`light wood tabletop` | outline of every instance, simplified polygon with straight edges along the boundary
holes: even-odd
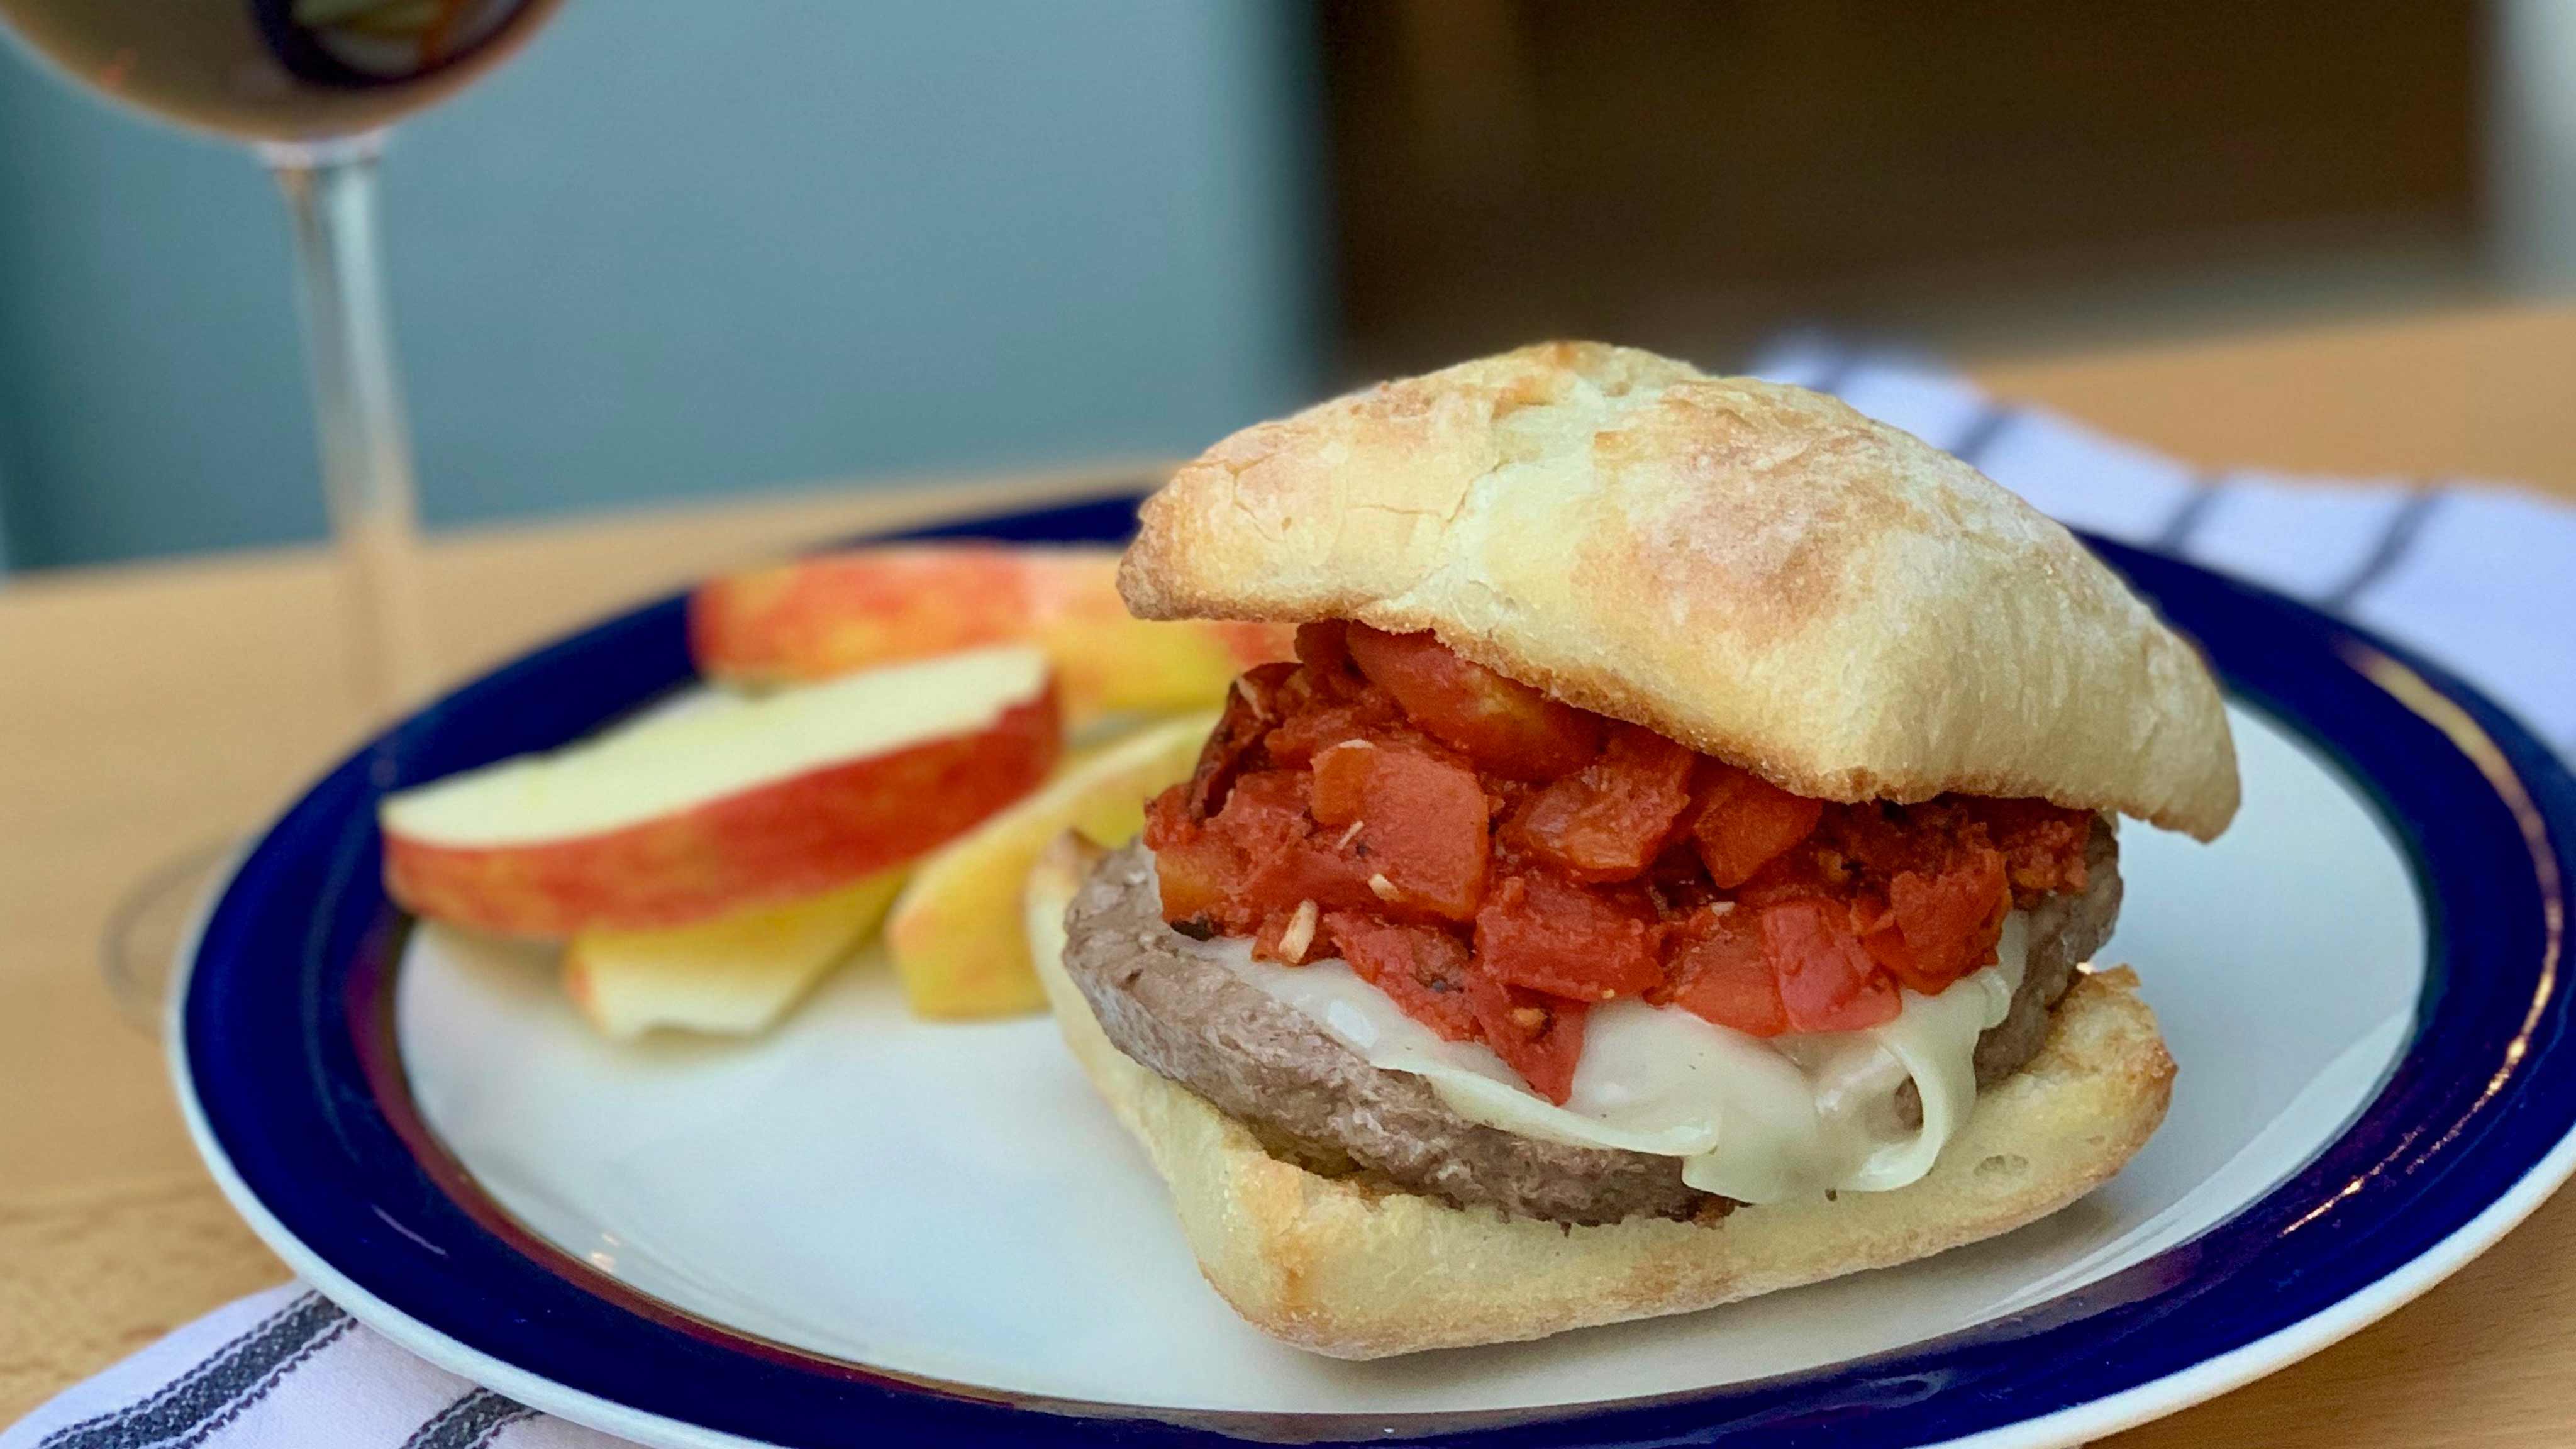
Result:
[[[100,982],[99,940],[114,903],[155,864],[253,829],[355,742],[365,721],[355,707],[334,574],[318,550],[283,551],[22,577],[0,585],[0,1425],[68,1383],[228,1299],[282,1279],[285,1271],[231,1216],[185,1143],[156,1046],[118,1016]],[[2511,480],[2576,498],[2576,309],[2516,308],[2362,322],[2124,351],[1998,361],[1974,369],[1998,393],[2051,406],[2204,465]],[[2576,1439],[2576,1198],[2563,1198],[2419,1303],[2294,1368],[2111,1442],[2127,1445],[2561,1445]],[[443,535],[428,546],[425,575],[442,674],[460,679],[565,628],[716,569],[854,532],[1116,485],[1138,469],[782,495],[693,509]]]

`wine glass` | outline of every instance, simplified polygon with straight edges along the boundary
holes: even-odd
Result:
[[[272,172],[291,213],[297,281],[326,501],[353,623],[354,675],[370,718],[386,718],[430,683],[425,621],[417,582],[412,461],[383,285],[377,232],[376,167],[389,125],[462,89],[519,49],[562,0],[0,0],[0,27],[78,84],[167,122],[243,141]],[[155,1029],[172,948],[210,868],[230,852],[207,849],[165,864],[130,892],[112,913],[102,950],[109,985],[129,1018]]]

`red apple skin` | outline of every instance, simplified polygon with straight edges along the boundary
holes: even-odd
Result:
[[[502,847],[454,847],[387,835],[383,871],[392,898],[415,914],[498,935],[560,940],[585,929],[638,930],[681,926],[758,904],[816,894],[901,863],[941,844],[1035,788],[1051,772],[1061,750],[1062,726],[1053,686],[1044,695],[1010,708],[982,731],[937,740],[788,777],[656,819],[594,835]]]
[[[1047,637],[1057,626],[1099,626],[1108,632],[1088,636],[1094,647],[1121,645],[1156,658],[1206,649],[1216,680],[1209,696],[1217,699],[1234,673],[1258,663],[1290,658],[1291,628],[1279,624],[1206,620],[1154,625],[1131,618],[1116,591],[1116,551],[971,544],[875,546],[816,556],[711,579],[692,593],[688,613],[691,654],[708,676],[755,684],[803,683],[867,667],[975,647]]]
[[[704,583],[692,594],[688,614],[691,654],[709,675],[767,684],[809,680],[904,658],[923,657],[1027,637],[1036,608],[1030,585],[1035,571],[1074,572],[1095,561],[1085,555],[1039,556],[1000,546],[929,546],[873,548],[818,556],[723,576]]]

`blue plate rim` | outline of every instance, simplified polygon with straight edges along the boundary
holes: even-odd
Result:
[[[2080,1445],[2203,1403],[2305,1359],[2376,1323],[2436,1287],[2520,1225],[2576,1173],[2576,1132],[2571,1132],[2491,1207],[2400,1269],[2323,1313],[2164,1377],[2063,1409],[1960,1437],[1924,1443],[1924,1449],[2046,1449]],[[752,1439],[650,1412],[545,1378],[439,1332],[378,1297],[310,1251],[266,1208],[215,1147],[199,1103],[183,1087],[181,1107],[186,1126],[225,1198],[259,1238],[310,1286],[365,1325],[441,1369],[557,1417],[640,1443],[677,1443],[713,1449],[794,1449],[783,1441]],[[210,896],[187,940],[192,944],[214,902]],[[178,1044],[173,1059],[184,1069],[184,1044]]]
[[[2104,1434],[2220,1393],[2347,1336],[2427,1290],[2521,1221],[2576,1169],[2576,1124],[2571,1124],[2464,1222],[2344,1296],[2270,1332],[2121,1389],[1938,1441],[1981,1445],[2037,1445]],[[614,1433],[706,1446],[798,1441],[746,1437],[634,1406],[525,1369],[452,1336],[367,1288],[300,1238],[239,1172],[200,1096],[188,1025],[199,959],[209,927],[240,886],[243,872],[269,843],[266,838],[228,872],[223,889],[209,897],[183,948],[165,1025],[174,1079],[190,1134],[226,1195],[265,1241],[327,1296],[406,1347],[439,1364],[532,1405]],[[2576,792],[2553,757],[2494,706],[2448,675],[2354,628],[2267,593],[2182,563],[2099,540],[2087,540],[2125,571],[2182,571],[2195,585],[2291,611],[2358,670],[2367,655],[2416,683],[2425,697],[2406,709],[2447,708],[2482,742],[2540,820],[2534,862],[2560,867],[2557,893],[2539,897],[2563,936],[2567,853]],[[567,636],[477,680],[437,707],[514,672],[542,668],[547,660],[673,605],[664,599]],[[1465,1438],[1491,1443],[1612,1442],[1583,1434],[1583,1419],[1551,1419],[1469,1429]],[[1567,1411],[1610,1414],[1722,1399],[1742,1385],[1723,1390]],[[1050,1416],[1042,1421],[1013,1414],[1021,1433],[1056,1426],[1068,1443],[1113,1425]],[[972,533],[1068,511],[1037,509],[950,524],[935,532]],[[353,754],[297,803],[301,810],[331,781],[366,764],[400,729]],[[2256,701],[2330,752],[2341,754],[2304,716],[2258,696]],[[2373,778],[2344,762],[2355,785],[2373,790]],[[1765,1424],[1737,1423],[1735,1429],[1763,1438]],[[2533,1022],[2552,994],[2547,985],[2533,1004]],[[1914,1345],[1863,1363],[1903,1357],[1925,1346]],[[1119,1426],[1151,1430],[1152,1421],[1120,1421]]]

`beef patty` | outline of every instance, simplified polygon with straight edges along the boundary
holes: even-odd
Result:
[[[1732,1204],[1684,1184],[1678,1157],[1547,1142],[1469,1121],[1452,1111],[1420,1076],[1376,1068],[1309,1018],[1198,953],[1163,921],[1149,852],[1139,843],[1106,858],[1068,908],[1065,965],[1111,1041],[1137,1062],[1191,1089],[1252,1130],[1273,1155],[1327,1175],[1363,1174],[1455,1206],[1481,1205],[1567,1224],[1600,1224],[1644,1215],[1688,1220],[1721,1212]],[[2089,889],[2045,899],[2029,912],[2027,971],[2004,1020],[1980,1036],[1973,1059],[1980,1088],[2008,1075],[2035,1054],[2077,966],[2109,936],[2122,894],[2112,827],[2101,821],[2088,844]],[[1900,1092],[1899,1109],[1920,1121],[1911,1081]]]

